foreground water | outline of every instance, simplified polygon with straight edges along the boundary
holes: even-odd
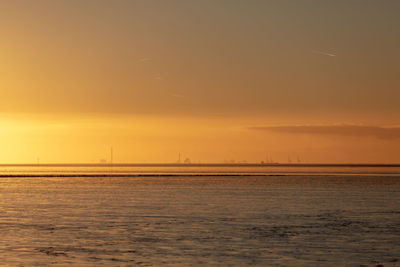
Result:
[[[66,266],[127,266],[202,265],[241,266],[245,265],[272,266],[400,266],[400,177],[395,175],[338,174],[334,175],[240,176],[212,176],[124,177],[94,177],[32,178],[4,177],[0,179],[0,263],[6,266]]]

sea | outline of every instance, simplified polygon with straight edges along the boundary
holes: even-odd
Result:
[[[358,266],[400,266],[400,166],[350,165],[232,165],[131,165],[127,164],[93,165],[0,165],[0,266]]]

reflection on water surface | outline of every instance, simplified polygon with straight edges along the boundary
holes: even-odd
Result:
[[[259,265],[352,266],[385,264],[383,266],[398,266],[400,259],[399,245],[400,235],[400,180],[398,176],[373,176],[343,175],[327,176],[314,174],[290,176],[254,176],[228,177],[212,176],[142,177],[120,178],[111,177],[61,178],[0,178],[0,261],[7,266],[61,265],[94,266],[226,265]]]

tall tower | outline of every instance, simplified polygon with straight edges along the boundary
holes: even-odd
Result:
[[[111,147],[110,152],[110,163],[113,164],[113,147]]]

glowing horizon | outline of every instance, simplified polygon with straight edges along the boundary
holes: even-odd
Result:
[[[38,158],[45,163],[96,163],[107,157],[110,146],[115,149],[115,162],[175,162],[179,153],[195,162],[215,162],[234,161],[261,162],[268,155],[278,162],[287,162],[288,157],[299,158],[304,162],[337,163],[399,163],[400,91],[399,68],[400,64],[399,1],[387,1],[383,4],[375,1],[338,1],[324,2],[307,0],[300,3],[292,1],[179,1],[58,1],[40,0],[36,1],[1,1],[0,6],[0,31],[4,39],[0,44],[0,163],[35,163]]]

